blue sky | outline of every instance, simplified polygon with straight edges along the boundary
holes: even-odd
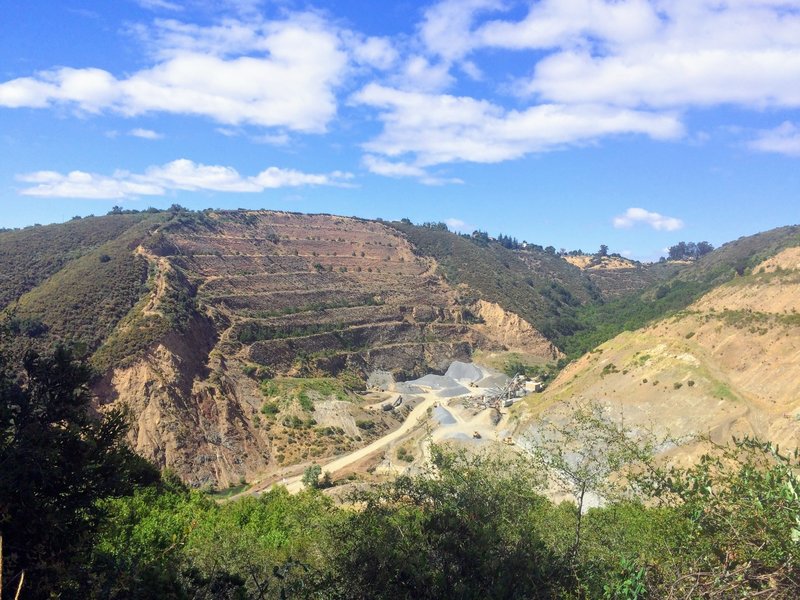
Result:
[[[175,202],[191,208],[264,208],[450,223],[455,230],[483,229],[559,248],[593,250],[605,243],[614,251],[645,260],[657,258],[667,246],[681,240],[723,242],[772,227],[800,222],[800,2],[793,0],[448,0],[437,2],[346,0],[337,2],[170,0],[5,0],[0,21],[0,228],[63,221],[74,215],[103,214],[116,204],[127,208],[166,207]]]

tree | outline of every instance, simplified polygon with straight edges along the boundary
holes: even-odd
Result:
[[[587,502],[593,495],[595,502],[617,498],[623,489],[620,481],[616,481],[610,476],[631,465],[649,463],[655,443],[640,436],[636,440],[632,433],[611,419],[599,405],[592,403],[567,407],[568,416],[539,422],[527,441],[535,463],[551,476],[552,482],[575,498],[575,528],[571,556],[573,566],[577,563],[581,542],[583,518]]]
[[[710,243],[706,241],[701,242],[697,243],[696,250],[697,254],[697,258],[700,258],[705,255],[708,254],[714,250],[714,246],[710,244]]]
[[[362,509],[350,512],[334,529],[332,545],[337,554],[331,564],[338,593],[332,597],[385,599],[404,598],[543,598],[558,597],[556,590],[568,575],[544,545],[534,515],[550,503],[536,492],[542,486],[539,474],[524,457],[501,458],[486,456],[474,456],[433,446],[430,471],[415,477],[402,476],[392,482],[358,493],[353,499]]]
[[[713,251],[714,247],[708,241],[703,241],[698,243],[682,241],[668,248],[669,260],[696,260]]]
[[[677,572],[673,572],[670,584],[671,597],[744,598],[766,597],[779,599],[800,598],[800,580],[797,573],[800,560],[800,450],[782,454],[775,444],[749,438],[735,440],[724,447],[705,439],[711,450],[690,467],[664,467],[645,472],[638,483],[654,498],[683,518],[687,526],[682,543],[674,551],[680,558]]]
[[[596,254],[597,257],[607,257],[608,255],[608,246],[604,244],[602,244]]]
[[[305,469],[302,478],[303,485],[307,488],[318,488],[320,485],[320,477],[322,474],[322,467],[315,463]]]
[[[126,415],[115,410],[101,418],[89,412],[91,371],[88,367],[75,361],[67,350],[60,348],[43,356],[29,350],[17,365],[8,350],[0,353],[0,535],[3,539],[3,587],[16,584],[25,572],[24,598],[48,598],[51,591],[58,590],[67,595],[77,593],[85,584],[84,567],[102,512],[97,503],[103,498],[131,493],[136,486],[156,480],[159,474],[130,450],[125,441],[128,425]]]

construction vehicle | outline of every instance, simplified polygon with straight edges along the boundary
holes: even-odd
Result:
[[[478,431],[474,431],[472,437],[475,439],[481,439],[482,436],[481,435]]]

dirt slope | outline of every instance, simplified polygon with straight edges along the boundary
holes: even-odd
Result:
[[[725,442],[733,435],[753,434],[795,448],[800,442],[800,264],[800,249],[793,246],[756,266],[750,275],[738,277],[706,294],[686,310],[644,329],[619,335],[566,368],[545,393],[528,399],[522,414],[520,431],[524,431],[526,424],[539,415],[563,410],[567,400],[594,400],[623,413],[627,425],[648,426],[677,435],[709,433],[714,441]],[[690,456],[697,448],[688,447],[679,452]]]

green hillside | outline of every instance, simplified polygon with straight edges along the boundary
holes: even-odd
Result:
[[[140,213],[76,219],[60,224],[27,227],[23,229],[0,232],[0,307],[4,307],[35,287],[60,270],[66,265],[106,243],[117,238],[127,230],[144,220],[152,219],[153,215]]]
[[[483,243],[443,230],[394,222],[390,224],[404,233],[420,253],[435,258],[445,278],[455,285],[466,284],[472,292],[509,310],[518,314],[530,322],[551,340],[559,335],[559,321],[570,316],[579,305],[601,302],[600,292],[580,269],[570,264],[557,255],[537,250],[512,251],[495,242]]]
[[[639,295],[628,296],[606,303],[587,304],[576,308],[572,315],[562,318],[558,326],[559,335],[553,341],[571,358],[575,358],[589,351],[623,331],[634,331],[651,321],[682,310],[711,289],[736,277],[747,274],[756,265],[787,247],[800,244],[800,226],[787,226],[748,236],[726,244],[682,269],[670,279],[652,286]]]
[[[146,260],[134,251],[153,229],[171,217],[166,213],[140,213],[88,218],[63,224],[32,228],[0,234],[1,258],[7,278],[3,280],[2,292],[5,303],[13,312],[13,322],[20,331],[32,337],[40,337],[43,344],[57,340],[71,345],[82,355],[90,355],[114,330],[117,324],[131,309],[147,290],[148,268]]]

